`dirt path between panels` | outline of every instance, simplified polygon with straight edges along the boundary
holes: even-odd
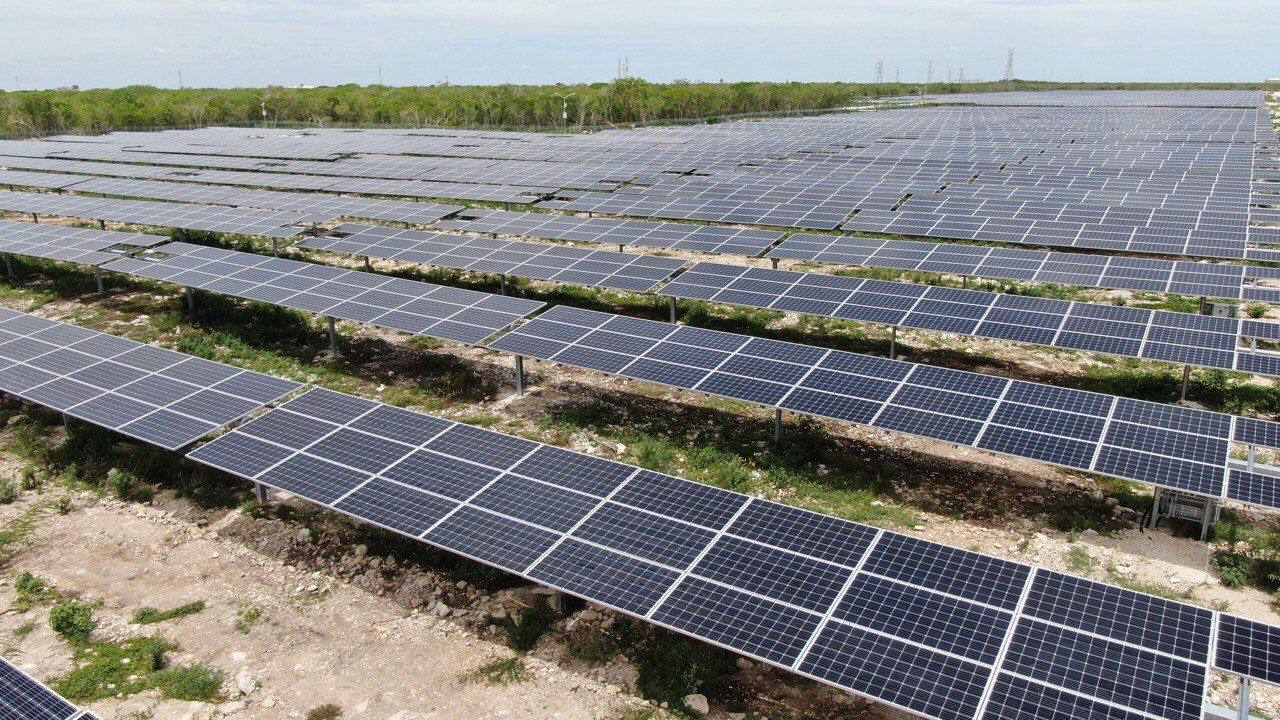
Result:
[[[411,613],[395,602],[318,573],[298,570],[218,535],[216,525],[201,526],[161,508],[96,499],[82,493],[70,514],[47,513],[38,524],[29,544],[11,563],[9,576],[23,569],[43,578],[65,596],[103,599],[96,636],[115,637],[161,634],[181,648],[170,654],[170,663],[180,666],[198,662],[222,671],[227,679],[221,702],[205,703],[161,699],[156,691],[88,704],[104,718],[171,720],[228,717],[249,719],[298,718],[327,703],[342,708],[344,718],[415,720],[486,720],[490,718],[588,720],[630,718],[646,705],[595,677],[566,671],[533,655],[524,659],[530,678],[518,684],[493,685],[467,677],[483,664],[515,655],[496,641],[478,639],[450,619],[425,612]],[[71,669],[70,646],[50,629],[47,605],[20,612],[14,608],[0,616],[0,630],[8,658],[37,677],[46,679]],[[129,626],[134,612],[142,606],[169,608],[199,600],[206,602],[204,611],[153,625]],[[257,608],[261,616],[246,632],[236,627],[248,608]],[[0,590],[0,603],[9,607],[15,598],[11,579]],[[8,519],[24,509],[19,504],[5,507]]]

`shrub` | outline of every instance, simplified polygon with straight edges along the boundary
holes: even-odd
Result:
[[[192,614],[202,611],[206,606],[204,600],[199,600],[176,607],[165,612],[152,607],[144,607],[137,610],[133,617],[133,622],[137,624],[151,624]]]
[[[316,707],[306,713],[306,720],[336,720],[342,716],[343,712],[342,708],[334,704],[325,704]]]
[[[10,504],[17,500],[18,496],[18,491],[14,484],[6,479],[0,482],[0,504]]]
[[[689,639],[664,630],[656,630],[638,649],[636,658],[637,672],[637,688],[645,698],[679,707],[685,696],[694,693],[706,694],[721,686],[735,670],[736,664],[732,654],[710,645]]]
[[[77,641],[85,641],[98,624],[93,618],[93,606],[75,601],[67,601],[55,605],[50,612],[50,621],[52,629],[58,634],[70,640]]]
[[[197,664],[188,667],[174,668],[166,668],[153,673],[149,679],[152,685],[161,690],[165,697],[185,701],[213,702],[221,698],[221,686],[224,680],[223,674],[218,670]]]

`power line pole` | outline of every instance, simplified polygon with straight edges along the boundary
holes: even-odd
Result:
[[[879,59],[876,63],[876,83],[879,85],[883,84],[884,59]]]
[[[895,84],[900,84],[900,65],[895,64],[895,68],[894,79]]]
[[[1004,80],[1006,90],[1010,89],[1013,81],[1013,71],[1014,51],[1010,49],[1007,55],[1006,66],[1003,80]]]
[[[380,64],[377,69],[378,69],[378,84],[381,85],[383,84],[383,79],[382,68]]]
[[[959,69],[958,83],[962,85],[965,83],[965,72],[963,64]]]
[[[933,60],[928,60],[925,89],[926,95],[929,90],[929,86],[932,82],[932,78]]]

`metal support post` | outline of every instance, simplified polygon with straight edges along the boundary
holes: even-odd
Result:
[[[338,341],[335,326],[335,320],[333,316],[327,316],[331,358],[335,358],[338,357]]]
[[[966,289],[968,288],[969,276],[965,275],[963,276],[962,277],[962,288]]]
[[[256,498],[259,503],[266,503],[268,500],[268,487],[262,484],[255,482],[255,490]]]
[[[186,287],[186,295],[187,305],[189,310],[195,310],[194,292],[192,287]]]
[[[372,272],[371,262],[371,258],[368,256],[364,256],[364,266],[366,272]]]
[[[781,439],[783,418],[782,416],[782,408],[775,408],[774,421],[774,439],[775,443],[779,443]]]
[[[772,268],[774,269],[778,269],[778,265],[779,263],[778,258],[774,257],[776,258],[770,258]]]
[[[891,333],[889,355],[889,359],[896,359],[897,326],[893,326],[891,329]]]
[[[669,302],[669,315],[671,324],[675,324],[677,320],[677,307],[676,298],[673,296],[668,298]]]
[[[507,285],[506,278],[505,274],[500,274],[500,295],[507,295]]]
[[[1191,365],[1184,365],[1183,374],[1180,391],[1179,402],[1185,402],[1189,385],[1191,370]]]
[[[38,214],[33,212],[32,214],[31,212],[33,223],[38,224],[39,224],[39,218]]]
[[[619,243],[618,248],[619,246],[619,252],[621,253],[625,252],[625,246],[623,243]]]
[[[94,266],[94,274],[97,287],[97,292],[100,294],[105,292],[103,278],[100,266]]]
[[[524,396],[524,380],[525,382],[523,363],[523,356],[519,355],[515,355],[515,369],[516,391],[517,396]]]
[[[1256,446],[1251,443],[1248,447],[1247,469],[1251,472],[1253,471],[1256,459]]]
[[[102,230],[106,230],[106,221],[101,219],[99,221],[100,229]]]
[[[1238,710],[1238,720],[1250,720],[1251,698],[1250,700],[1251,680],[1247,677],[1242,677],[1239,697]]]
[[[11,280],[15,278],[15,274],[12,263],[12,257],[10,253],[5,253],[4,256],[5,269],[8,277]]]
[[[273,257],[277,258],[279,257],[278,248],[278,239],[273,237],[272,242],[272,253]]]

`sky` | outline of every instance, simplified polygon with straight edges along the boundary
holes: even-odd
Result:
[[[885,81],[923,82],[931,59],[935,81],[958,76],[962,66],[968,79],[1000,79],[1011,48],[1017,78],[1061,81],[1256,81],[1280,75],[1280,36],[1275,35],[1280,0],[643,0],[559,0],[553,2],[506,0],[5,0],[5,22],[0,28],[0,88],[113,87],[136,84],[176,87],[180,77],[187,87],[366,84],[382,81],[390,85],[592,82],[615,78],[619,57],[628,57],[631,76],[653,80],[874,81],[876,61],[883,58]]]

